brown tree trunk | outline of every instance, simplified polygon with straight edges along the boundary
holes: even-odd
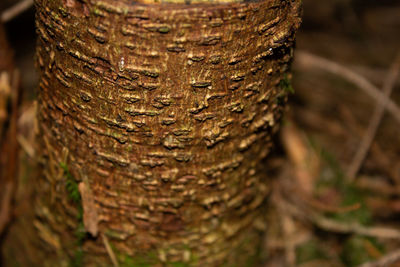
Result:
[[[40,70],[39,103],[40,138],[44,162],[43,176],[37,181],[33,224],[38,235],[31,248],[37,251],[39,266],[83,265],[88,266],[139,266],[211,266],[244,266],[260,246],[264,229],[263,204],[269,191],[269,179],[262,166],[271,146],[271,136],[277,130],[287,93],[287,74],[292,55],[295,32],[299,25],[300,0],[269,0],[234,3],[133,3],[127,0],[36,0],[38,37],[37,64]]]

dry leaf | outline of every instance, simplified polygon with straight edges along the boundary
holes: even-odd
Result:
[[[79,182],[79,191],[81,195],[83,211],[83,221],[85,229],[88,232],[93,236],[97,236],[98,232],[98,225],[99,219],[94,199],[92,192],[89,187],[85,182],[81,182],[80,184]]]

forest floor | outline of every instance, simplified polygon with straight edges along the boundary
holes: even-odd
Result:
[[[398,107],[400,103],[400,15],[400,3],[388,0],[334,0],[330,1],[304,0],[304,23],[298,35],[293,69],[292,94],[275,153],[269,160],[269,174],[275,176],[269,203],[268,233],[265,243],[265,266],[299,266],[303,267],[322,266],[400,266],[400,113]],[[7,24],[11,44],[16,53],[17,66],[20,70],[22,87],[24,94],[20,109],[18,141],[21,147],[20,160],[20,173],[29,173],[34,160],[34,149],[32,143],[34,139],[35,93],[37,78],[33,64],[34,42],[33,10],[29,10]],[[18,198],[26,198],[25,192],[17,191]],[[27,175],[21,175],[22,183],[26,183]]]
[[[289,110],[283,125],[280,137],[282,153],[278,151],[272,168],[279,175],[275,180],[270,203],[269,233],[266,240],[267,261],[263,266],[369,266],[400,266],[400,152],[399,111],[387,111],[388,103],[380,100],[376,95],[371,97],[371,88],[388,97],[395,103],[400,103],[400,36],[398,32],[400,24],[400,5],[394,1],[309,1],[304,1],[304,22],[298,36],[293,69],[293,87],[295,92],[290,99]]]

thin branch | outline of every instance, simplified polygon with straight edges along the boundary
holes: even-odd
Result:
[[[392,239],[400,240],[400,229],[380,226],[365,226],[355,222],[340,222],[322,215],[318,212],[315,212],[302,198],[298,193],[298,186],[292,182],[290,176],[283,175],[276,184],[273,189],[279,197],[278,199],[272,198],[272,202],[282,206],[287,213],[302,220],[308,221],[317,227],[326,231],[345,234],[348,233],[353,233],[361,235],[379,238]]]
[[[389,266],[392,264],[400,261],[400,249],[387,254],[379,259],[379,260],[372,262],[368,262],[359,266],[360,267],[378,267]]]
[[[360,175],[357,180],[356,182],[356,186],[361,189],[364,190],[371,191],[376,194],[383,195],[385,196],[383,197],[399,196],[400,194],[400,186],[395,185],[391,185],[390,183],[385,181],[385,180],[382,176],[378,176],[374,177]]]
[[[8,9],[7,9],[1,13],[1,18],[0,16],[1,21],[5,23],[13,19],[22,13],[26,10],[30,8],[33,4],[33,0],[22,0]]]
[[[108,238],[104,235],[106,234],[101,233],[102,238],[107,252],[111,260],[114,267],[119,267],[119,264],[115,255],[115,254],[112,249],[109,243]]]
[[[328,231],[340,233],[354,233],[367,236],[380,238],[391,239],[400,239],[400,231],[397,229],[385,227],[368,227],[361,225],[357,223],[342,223],[325,217],[317,214],[314,214],[309,217],[313,223],[320,228]]]
[[[386,108],[393,117],[400,123],[400,109],[398,105],[393,101],[383,94],[379,89],[366,79],[362,76],[356,73],[350,69],[328,59],[317,56],[302,50],[297,50],[294,63],[300,66],[305,67],[315,67],[320,68],[332,73],[340,76],[346,79],[350,82],[354,84],[361,89],[367,94],[378,101],[381,104],[386,102],[387,104]]]
[[[351,182],[353,181],[366,157],[376,134],[378,128],[383,117],[387,103],[386,99],[384,102],[378,102],[371,119],[368,128],[354,157],[347,171],[347,176]],[[398,77],[400,66],[400,55],[398,55],[395,60],[391,67],[389,72],[385,80],[382,91],[387,98],[389,98],[392,92],[394,86]]]

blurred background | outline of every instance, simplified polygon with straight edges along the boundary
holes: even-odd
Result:
[[[302,27],[298,33],[293,70],[292,85],[293,89],[277,146],[271,160],[270,173],[275,175],[269,209],[269,228],[264,250],[266,266],[400,266],[400,112],[400,80],[398,74],[400,66],[400,0],[304,0],[304,14]],[[19,132],[17,139],[20,146],[20,179],[29,179],[30,166],[34,160],[33,134],[35,110],[34,105],[38,78],[34,68],[35,31],[34,24],[34,11],[32,6],[4,24],[9,43],[14,52],[16,67],[20,73],[20,82],[22,90],[18,122]],[[0,0],[0,10],[2,14],[19,1]],[[23,200],[29,188],[17,190],[17,199]]]

